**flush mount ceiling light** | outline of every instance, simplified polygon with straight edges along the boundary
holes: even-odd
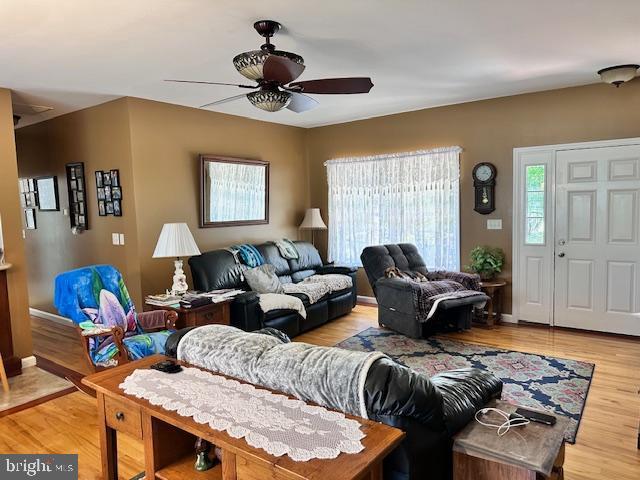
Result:
[[[603,82],[615,85],[617,87],[624,83],[633,79],[636,75],[640,65],[632,64],[628,64],[624,65],[621,65],[609,67],[602,69],[597,72],[600,76]]]

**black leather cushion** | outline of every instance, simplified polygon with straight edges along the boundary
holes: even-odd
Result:
[[[299,254],[299,259],[290,259],[288,260],[291,272],[299,272],[305,270],[311,270],[315,271],[322,267],[323,263],[318,250],[309,242],[296,241],[294,243]]]
[[[385,277],[384,273],[387,268],[396,267],[403,271],[413,271],[427,275],[427,268],[416,246],[412,244],[401,243],[403,244],[394,244],[366,247],[361,254],[361,259],[371,286],[375,291],[375,285],[378,280]]]
[[[220,249],[204,253],[200,255],[191,257],[188,262],[190,266],[193,279],[194,289],[200,291],[210,291],[215,289],[238,288],[246,287],[243,278],[243,271],[248,268],[244,265],[236,263],[233,255],[229,251]]]
[[[301,332],[300,325],[301,316],[296,312],[282,315],[264,322],[264,326],[274,328],[281,331],[291,338],[296,336]]]
[[[502,382],[490,373],[477,369],[460,369],[441,373],[431,377],[431,381],[443,395],[444,416],[448,431],[453,435],[473,419],[476,411],[480,409],[492,399],[500,396],[502,388]]]
[[[293,272],[291,277],[292,277],[293,282],[297,283],[303,280],[308,277],[316,274],[316,270],[310,269],[306,269],[308,270],[304,270]]]
[[[274,266],[276,275],[280,277],[283,276],[288,276],[291,272],[289,264],[286,259],[281,256],[277,247],[272,242],[268,242],[254,246],[261,253],[264,258],[265,262]]]

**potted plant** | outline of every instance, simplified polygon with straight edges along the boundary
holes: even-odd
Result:
[[[502,270],[505,260],[505,255],[503,250],[497,247],[481,246],[477,246],[470,252],[471,263],[467,268],[473,272],[480,275],[481,279],[486,281],[494,279]]]

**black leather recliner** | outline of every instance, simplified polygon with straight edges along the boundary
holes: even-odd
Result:
[[[275,328],[293,337],[343,315],[350,313],[357,301],[356,272],[355,268],[324,264],[317,249],[310,243],[296,240],[295,244],[300,257],[294,261],[283,258],[276,246],[272,242],[254,245],[264,258],[266,263],[273,265],[278,276],[282,283],[299,282],[310,275],[335,273],[349,275],[353,282],[352,288],[329,294],[314,304],[310,304],[306,295],[293,294],[303,301],[307,314],[306,319],[301,317],[296,310],[282,309],[263,313],[258,304],[258,295],[254,292],[249,291],[236,297],[231,305],[231,313],[232,325],[247,331],[252,331],[267,327]],[[247,269],[245,265],[236,263],[233,254],[223,248],[207,252],[190,258],[188,262],[191,269],[195,289],[201,291],[232,288],[250,289],[244,279],[243,271]]]
[[[429,321],[422,319],[414,307],[412,286],[406,280],[385,277],[385,270],[391,267],[396,267],[402,271],[418,272],[428,277],[428,270],[416,246],[412,244],[391,244],[365,247],[361,255],[361,259],[378,304],[378,316],[379,324],[413,338],[425,338],[444,326],[459,329],[470,328],[473,308],[476,303],[489,300],[485,294],[472,297],[443,300],[438,305],[437,311]]]

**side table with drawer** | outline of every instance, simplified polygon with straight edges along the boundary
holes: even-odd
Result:
[[[186,308],[179,306],[171,306],[161,307],[150,305],[145,305],[145,309],[162,309],[177,311],[178,317],[176,324],[176,328],[180,328],[206,325],[213,324],[231,325],[230,310],[230,305],[233,299],[229,299],[221,302],[208,304],[198,307]]]

